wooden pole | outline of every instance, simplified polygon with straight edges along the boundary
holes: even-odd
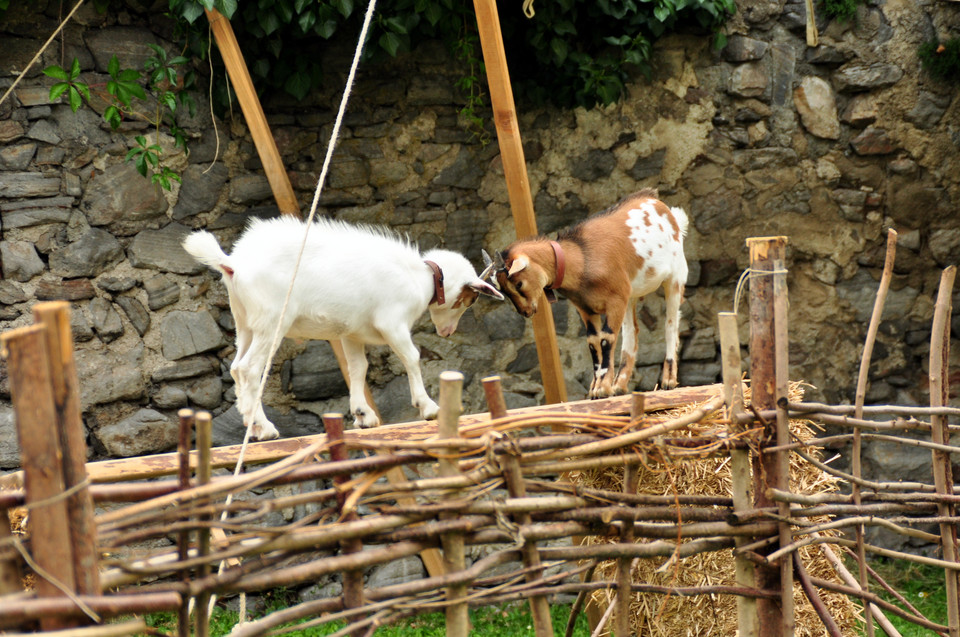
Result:
[[[438,421],[438,439],[443,440],[459,438],[458,423],[462,408],[461,400],[463,376],[460,372],[446,371],[440,374],[440,395]],[[445,609],[446,619],[446,634],[450,637],[467,637],[470,631],[469,608],[466,598],[467,592],[467,583],[461,582],[447,586],[446,595],[447,605]],[[441,534],[445,569],[446,574],[460,573],[465,570],[465,542],[462,533],[454,531]],[[441,477],[454,477],[460,475],[459,463],[456,457],[458,451],[457,447],[450,447],[444,456],[439,459],[439,468],[438,472]],[[458,517],[456,513],[441,514],[441,519],[449,519]]]
[[[855,405],[854,418],[862,419],[863,407],[867,385],[869,369],[874,343],[881,319],[886,297],[892,277],[896,252],[897,232],[891,228],[888,233],[883,273],[876,297],[861,358],[855,397]],[[864,534],[864,525],[856,525],[855,532],[857,547],[859,586],[864,591],[869,591]],[[853,433],[851,470],[855,478],[862,479],[862,449],[861,430],[858,426]],[[864,618],[867,636],[872,637],[875,633],[873,621],[873,608],[865,601],[866,611]],[[861,505],[861,490],[858,482],[852,482],[851,491],[855,505]]]
[[[750,339],[752,407],[758,410],[775,410],[777,393],[775,320],[773,273],[775,261],[783,261],[785,251],[786,237],[748,238],[751,274],[750,283]],[[765,422],[759,443],[760,448],[753,458],[754,508],[776,507],[776,503],[770,499],[766,490],[777,487],[779,472],[777,458],[769,459],[762,449],[776,444],[777,438],[776,422]],[[758,620],[758,636],[763,637],[781,637],[784,621],[779,599],[759,598],[757,602]],[[775,592],[782,598],[781,572],[777,566],[758,564],[755,569],[758,588]],[[761,550],[770,553],[771,547]]]
[[[523,498],[527,495],[519,460],[513,453],[508,452],[500,455],[500,462],[503,469],[510,498]],[[530,605],[536,637],[552,637],[554,633],[548,600],[544,594],[530,597]],[[482,380],[486,400],[491,418],[495,419],[506,416],[508,412],[503,396],[500,376],[491,376]],[[539,552],[535,541],[525,540],[521,549],[523,563],[527,571],[525,577],[528,582],[533,582],[541,578],[543,574]],[[523,513],[514,516],[519,526],[532,524],[532,518],[529,514]]]
[[[194,412],[190,409],[182,409],[177,412],[179,421],[177,454],[178,462],[178,485],[180,490],[190,489],[190,463],[191,435],[193,430]],[[178,637],[189,637],[190,631],[190,608],[189,599],[184,599],[178,611]],[[179,533],[177,538],[178,554],[179,560],[185,561],[189,558],[190,540],[190,532],[185,530]],[[190,582],[191,575],[187,570],[181,573],[181,581]]]
[[[35,322],[46,326],[47,345],[51,363],[51,376],[60,444],[63,454],[64,488],[69,489],[78,488],[67,500],[77,592],[82,595],[96,595],[100,593],[98,558],[93,500],[89,488],[83,485],[87,480],[86,464],[87,458],[86,436],[82,420],[77,376],[74,362],[69,303],[62,301],[37,303],[32,309]]]
[[[741,376],[741,357],[736,314],[729,312],[721,312],[718,316],[725,401],[732,421],[743,409],[743,392]],[[735,449],[731,451],[731,476],[734,511],[746,511],[752,509],[750,494],[751,477],[750,472],[750,455],[748,450]],[[755,597],[737,596],[739,637],[757,637],[757,606]],[[753,565],[744,555],[738,555],[735,559],[735,580],[738,585],[753,588],[757,585]],[[745,538],[737,538],[737,546],[743,546],[751,541]],[[740,433],[737,429],[730,433]]]
[[[942,273],[932,328],[929,375],[930,407],[942,407],[949,402],[949,359],[952,291],[956,273],[956,266],[949,266]],[[960,633],[960,600],[958,596],[958,571],[947,570],[945,583],[950,637],[958,637]],[[932,454],[934,478],[937,494],[948,494],[953,492],[951,457],[949,453],[934,450]],[[940,530],[943,560],[958,563],[957,531],[955,522],[940,522]],[[949,444],[949,432],[947,418],[940,416],[932,416],[932,441],[939,444]],[[938,515],[944,517],[953,516],[955,506],[941,501],[938,505]]]
[[[495,0],[474,0],[474,4],[494,115],[494,119],[517,238],[533,237],[538,233],[512,90],[504,48],[497,7]],[[535,337],[546,403],[566,402],[566,390],[551,308],[548,303],[541,303],[533,319]]]
[[[322,415],[325,431],[331,444],[329,449],[331,460],[335,462],[349,459],[343,440],[343,418],[341,414],[328,413]],[[363,570],[348,570],[343,573],[343,604],[346,609],[358,608],[364,605],[363,576]],[[338,490],[336,499],[341,522],[357,520],[357,515],[352,512],[344,512],[344,506],[348,495],[346,491]],[[351,538],[340,542],[342,554],[352,554],[361,552],[363,548],[362,541],[358,538]],[[333,483],[339,489],[342,485],[350,480],[350,475],[342,475],[334,478]],[[363,635],[366,631],[363,627],[350,633],[354,635]],[[358,615],[353,621],[361,619]]]
[[[198,485],[204,485],[210,482],[211,476],[212,419],[208,412],[200,412],[195,415],[196,435],[196,443],[198,458],[196,481]],[[209,637],[209,608],[210,592],[203,592],[197,596],[194,610],[195,614],[195,637]],[[197,531],[197,552],[199,556],[209,555],[211,546],[211,530],[202,528]],[[198,568],[198,578],[202,579],[211,573],[211,567],[210,563],[205,563]],[[206,515],[204,521],[213,521],[213,515]]]
[[[30,511],[29,532],[33,560],[40,570],[37,574],[36,590],[39,597],[60,597],[65,595],[64,589],[76,593],[74,565],[69,526],[63,522],[68,519],[67,502],[62,496],[64,489],[61,447],[56,427],[57,413],[46,334],[49,326],[33,325],[8,331],[0,336],[3,355],[8,361],[9,378],[23,465],[27,507],[36,504]],[[77,621],[48,616],[40,620],[41,628],[46,631],[75,626]]]

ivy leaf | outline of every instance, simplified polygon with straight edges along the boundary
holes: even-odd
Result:
[[[189,24],[193,24],[198,18],[204,14],[204,8],[201,4],[194,2],[189,2],[184,4],[180,14]]]
[[[551,49],[554,61],[559,67],[566,60],[569,50],[567,42],[559,38],[553,38],[551,41]]]
[[[390,32],[384,32],[378,40],[379,45],[392,57],[396,57],[397,52],[402,44],[402,39],[397,34]]]
[[[316,26],[314,30],[319,36],[325,39],[329,39],[337,30],[337,24],[336,20],[326,20]]]
[[[223,15],[230,20],[238,9],[238,0],[216,0],[216,6]]]
[[[301,32],[308,33],[316,22],[316,15],[310,11],[299,15],[297,22]]]
[[[294,0],[294,10],[299,14],[303,14],[305,8],[306,8],[310,5],[312,0]]]
[[[660,5],[654,8],[654,16],[661,22],[666,22],[670,18],[671,14],[669,8],[662,5]]]
[[[331,0],[331,4],[340,12],[343,17],[348,17],[352,14],[354,6],[353,4],[353,0]]]
[[[562,20],[555,23],[553,28],[554,32],[558,35],[563,35],[567,34],[572,35],[576,35],[577,31],[575,25],[570,21]]]
[[[433,26],[437,25],[444,14],[444,9],[438,4],[430,3],[422,13],[426,18],[429,23]]]
[[[309,74],[300,68],[289,76],[284,84],[284,89],[291,95],[298,100],[302,100],[309,94],[312,84]]]
[[[280,26],[280,21],[274,12],[261,12],[258,17],[258,22],[266,35],[269,35],[276,31]]]

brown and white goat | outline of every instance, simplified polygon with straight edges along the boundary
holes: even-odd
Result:
[[[605,211],[559,233],[555,241],[542,237],[514,242],[496,256],[496,282],[521,315],[532,317],[543,297],[551,298],[556,289],[576,307],[585,325],[595,373],[588,396],[595,398],[626,393],[636,359],[638,326],[635,303],[661,286],[664,290],[666,309],[666,352],[661,387],[672,388],[677,385],[677,358],[680,310],[688,269],[683,250],[683,241],[688,225],[687,214],[680,208],[671,208],[659,200],[656,189],[647,188],[625,198]],[[613,353],[621,326],[623,333],[620,371],[616,374]]]

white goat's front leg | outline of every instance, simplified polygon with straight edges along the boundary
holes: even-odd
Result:
[[[366,381],[366,375],[368,364],[365,353],[365,346],[362,342],[347,338],[342,338],[341,341],[347,365],[349,380],[350,410],[355,419],[355,424],[362,428],[374,427],[380,424],[380,420],[373,408],[367,402],[364,389]]]
[[[683,298],[684,284],[678,281],[668,280],[663,285],[665,296],[665,340],[666,350],[662,376],[662,388],[667,389],[674,389],[678,384],[678,361],[679,339],[680,307]]]
[[[269,338],[253,334],[248,347],[235,358],[231,366],[231,374],[236,382],[237,408],[243,419],[244,425],[251,428],[251,436],[258,440],[268,440],[277,438],[279,433],[273,424],[267,418],[257,397],[260,381],[271,355]]]
[[[424,386],[420,368],[419,351],[413,342],[410,333],[405,329],[395,328],[390,332],[382,331],[387,343],[400,359],[407,373],[411,396],[412,405],[419,410],[421,418],[428,420],[436,418],[439,410],[438,406],[429,396]]]

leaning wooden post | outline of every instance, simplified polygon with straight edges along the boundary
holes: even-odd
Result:
[[[29,531],[33,561],[38,567],[36,590],[39,597],[61,597],[65,594],[61,587],[75,593],[75,576],[69,527],[64,522],[68,517],[66,500],[62,496],[64,491],[61,448],[55,424],[57,418],[46,335],[47,326],[33,325],[12,330],[0,336],[0,347],[8,363],[9,378],[21,453],[27,506],[38,503],[30,512]],[[75,621],[50,616],[40,620],[42,630],[48,631],[77,625]]]
[[[941,407],[949,403],[949,371],[948,367],[950,340],[952,291],[957,267],[949,266],[942,273],[932,328],[929,375],[930,407]],[[958,597],[958,586],[957,571],[946,569],[946,591],[950,637],[958,637],[960,633],[960,601]],[[932,454],[935,485],[938,494],[953,494],[953,484],[950,454],[944,451],[934,450]],[[957,533],[955,523],[940,522],[940,529],[943,560],[958,563]],[[947,418],[943,416],[932,416],[932,442],[945,445],[949,444],[949,432]],[[954,515],[954,507],[946,502],[939,502],[937,514],[947,520]]]
[[[212,419],[208,412],[198,412],[195,417],[196,433],[196,445],[198,454],[197,477],[196,481],[198,485],[204,485],[210,483],[211,476]],[[195,607],[195,637],[207,637],[209,633],[209,608],[210,592],[204,592],[197,596]],[[207,528],[199,528],[197,535],[197,552],[199,557],[205,557],[210,554],[211,542],[211,531]],[[204,563],[198,569],[198,578],[202,579],[210,574],[212,569],[210,563]],[[201,519],[208,522],[213,520],[213,515],[206,515]]]
[[[873,309],[861,358],[856,389],[854,418],[861,419],[874,343],[881,319],[886,297],[893,274],[895,260],[897,235],[895,230],[889,229],[887,240],[884,267]],[[864,534],[864,526],[860,524],[855,527],[858,564],[859,585],[863,591],[869,591]],[[862,478],[862,437],[860,428],[856,427],[853,432],[852,457],[851,467],[853,476],[858,479]],[[874,636],[873,611],[876,609],[864,601],[865,609],[866,634],[870,637]],[[850,486],[855,506],[861,506],[861,491],[859,483],[854,481]]]
[[[510,498],[526,498],[526,490],[518,457],[510,449],[498,456],[503,471]],[[552,637],[554,633],[548,600],[544,594],[529,598],[536,637]],[[507,416],[507,410],[501,387],[501,380],[499,376],[491,376],[482,380],[486,401],[492,420]],[[534,582],[542,577],[541,559],[535,542],[525,539],[521,550],[523,562],[526,572],[525,578],[527,582]],[[522,526],[531,524],[533,518],[527,513],[519,513],[514,516],[517,525]]]
[[[729,312],[720,312],[718,316],[721,351],[722,370],[725,400],[731,422],[743,409],[743,393],[741,375],[741,357],[736,314]],[[731,449],[731,484],[734,510],[739,512],[751,510],[750,489],[751,482],[750,469],[750,452],[746,449]],[[755,597],[738,596],[738,632],[741,637],[757,637],[757,606]],[[735,580],[738,585],[751,588],[757,587],[753,563],[743,555],[738,555],[735,559]],[[750,542],[747,538],[737,538],[736,545],[741,546]],[[731,426],[731,435],[742,433]]]
[[[344,442],[343,414],[333,413],[322,414],[322,419],[327,437],[331,460],[335,462],[348,460],[348,456]],[[344,607],[348,609],[361,607],[364,603],[363,580],[363,570],[348,570],[343,573],[343,599]],[[340,518],[342,522],[357,520],[355,512],[343,510],[349,493],[340,489],[342,485],[350,481],[350,475],[339,475],[333,478],[333,483],[337,491],[336,500]],[[340,541],[341,550],[345,554],[358,553],[362,551],[362,541],[358,538],[351,538]],[[366,629],[359,629],[355,634],[364,634]]]
[[[194,412],[190,409],[182,409],[177,412],[179,425],[177,454],[178,464],[178,485],[181,490],[190,489],[190,460],[191,438],[194,420]],[[178,612],[178,637],[189,637],[190,631],[190,609],[189,598],[185,598]],[[178,558],[181,562],[185,562],[189,557],[190,541],[190,532],[182,529],[177,536]],[[181,580],[188,584],[192,576],[189,571],[185,570],[181,572]]]
[[[501,156],[517,238],[537,236],[536,222],[522,145],[497,8],[496,0],[473,0],[490,93]],[[541,303],[533,319],[535,337],[546,403],[566,402],[567,396],[551,308],[548,303]]]
[[[615,614],[614,634],[618,637],[629,637],[633,634],[630,611],[633,598],[632,587],[632,565],[634,560],[629,557],[618,558],[617,569],[617,606]],[[630,495],[636,495],[638,486],[638,465],[634,462],[627,461],[624,466],[623,483],[623,493]],[[639,422],[643,417],[645,409],[645,395],[641,392],[633,392],[632,397],[630,419],[631,424]],[[620,544],[631,544],[635,542],[635,527],[633,519],[625,519],[621,521]]]
[[[747,239],[750,256],[750,340],[752,405],[757,411],[775,410],[777,395],[775,315],[773,270],[775,261],[783,261],[785,251],[786,237],[766,237]],[[768,495],[768,488],[785,488],[779,482],[778,456],[768,457],[763,449],[777,444],[777,422],[764,422],[759,441],[759,448],[753,459],[754,508],[776,508],[776,504]],[[757,586],[763,590],[777,592],[780,599],[758,598],[757,603],[759,636],[764,637],[778,637],[784,633],[784,614],[781,609],[783,594],[780,570],[777,566],[758,564],[756,568]],[[762,552],[772,552],[769,548]]]
[[[45,334],[51,363],[50,371],[57,417],[56,421],[63,458],[64,488],[76,490],[67,500],[76,585],[76,592],[83,595],[100,595],[98,555],[93,500],[88,486],[86,468],[87,454],[86,437],[81,415],[79,388],[74,361],[69,302],[61,301],[37,303],[32,309],[35,322],[46,326]]]
[[[459,418],[462,412],[461,400],[463,377],[461,373],[453,371],[445,371],[440,374],[440,387],[438,423],[438,439],[443,440],[451,440],[455,441],[459,439]],[[466,601],[467,583],[448,585],[446,593],[447,605],[445,610],[446,618],[446,634],[450,637],[468,637],[470,626],[468,611],[469,607]],[[465,543],[462,534],[455,532],[443,533],[441,539],[443,548],[445,572],[448,574],[459,573],[465,570]],[[439,459],[439,476],[444,477],[455,477],[460,475],[458,458],[459,447],[455,445],[446,449],[443,456]],[[449,519],[457,514],[442,514],[440,519]]]

